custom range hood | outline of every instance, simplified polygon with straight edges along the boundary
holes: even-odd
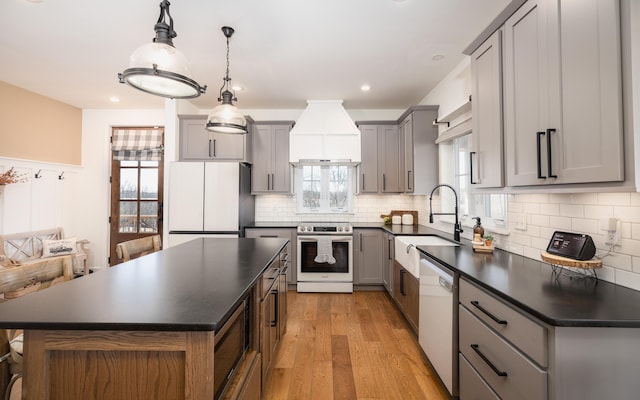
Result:
[[[361,163],[361,153],[360,132],[343,107],[342,100],[308,100],[306,108],[296,122],[290,133],[290,162],[294,164],[324,162],[346,162],[354,164]]]

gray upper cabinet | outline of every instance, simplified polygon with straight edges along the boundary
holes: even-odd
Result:
[[[381,193],[398,193],[403,191],[401,176],[401,140],[397,125],[382,125],[378,127],[378,180]]]
[[[374,125],[363,125],[359,127],[361,134],[361,162],[359,166],[359,193],[378,193],[378,126]]]
[[[273,123],[257,122],[253,125],[253,147],[252,188],[252,193],[256,194],[277,193],[291,193],[291,169],[289,161],[289,133],[294,123],[289,121]]]
[[[378,123],[364,124],[358,125],[361,132],[361,145],[362,159],[359,165],[359,193],[397,193],[402,192],[401,169],[401,139],[397,123],[393,121],[382,121]]]
[[[426,195],[438,184],[438,149],[435,141],[438,137],[438,128],[431,123],[438,117],[438,106],[415,106],[402,116],[399,125],[399,132],[402,152],[401,156],[402,168],[400,175],[400,181],[401,192]]]
[[[504,108],[506,168],[507,186],[516,186],[574,183],[614,182],[624,180],[623,157],[620,22],[619,2],[613,1],[586,0],[578,2],[567,2],[556,0],[529,0],[504,23]]]
[[[498,30],[477,49],[471,55],[470,66],[472,81],[472,120],[473,148],[470,154],[470,183],[478,188],[492,188],[504,186],[503,172],[502,77],[502,31]]]
[[[179,115],[180,123],[180,152],[179,159],[185,161],[207,161],[222,160],[227,161],[231,160],[246,161],[245,157],[246,153],[246,135],[242,134],[233,134],[213,132],[208,131],[205,127],[207,120],[207,115]]]

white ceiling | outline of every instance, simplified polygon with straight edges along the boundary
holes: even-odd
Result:
[[[177,34],[174,44],[191,62],[195,80],[209,88],[205,94],[191,101],[200,109],[209,109],[216,105],[225,70],[226,40],[220,29],[225,24],[237,30],[230,41],[230,75],[234,83],[245,88],[238,95],[237,106],[242,109],[304,109],[306,99],[343,99],[345,107],[353,109],[403,109],[419,102],[464,57],[461,52],[511,0],[275,0],[173,0],[170,9]],[[139,46],[152,40],[154,34],[153,27],[158,17],[160,0],[45,0],[35,3],[24,0],[0,0],[0,80],[82,108],[163,108],[164,100],[118,83],[117,74],[127,68],[129,55]],[[372,89],[365,93],[360,91],[361,84],[370,84]],[[122,101],[116,104],[109,102],[111,96],[118,96]],[[444,60],[432,60],[433,54],[444,54]]]

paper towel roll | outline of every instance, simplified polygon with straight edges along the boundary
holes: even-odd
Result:
[[[403,214],[402,217],[402,224],[405,225],[413,225],[413,215],[411,214]]]
[[[392,224],[401,224],[402,220],[401,216],[399,215],[395,215],[393,216],[392,217]]]

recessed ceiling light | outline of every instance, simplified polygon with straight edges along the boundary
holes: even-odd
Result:
[[[110,98],[109,96],[109,101],[113,103],[117,103],[121,101],[120,100],[119,98],[115,96],[111,96]]]
[[[434,61],[438,61],[441,60],[445,58],[445,55],[443,54],[435,54],[432,56],[432,60]]]
[[[370,91],[371,88],[370,85],[365,84],[360,87],[361,91],[365,92]]]

